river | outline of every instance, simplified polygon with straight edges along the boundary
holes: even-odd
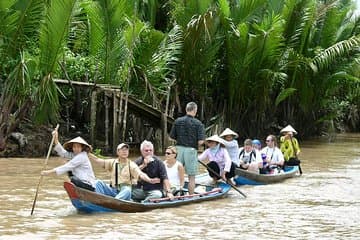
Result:
[[[303,175],[278,184],[258,186],[246,186],[239,189],[249,196],[245,199],[235,191],[231,190],[229,196],[223,199],[175,208],[158,210],[142,213],[79,214],[75,210],[62,187],[63,177],[43,177],[33,216],[30,214],[35,193],[44,159],[18,158],[0,158],[0,181],[0,239],[165,239],[356,239],[360,239],[360,134],[343,134],[336,137],[335,141],[315,140],[301,142],[302,152],[301,156]],[[48,167],[53,167],[61,164],[60,158],[50,157]],[[109,178],[101,169],[94,168],[98,178]]]

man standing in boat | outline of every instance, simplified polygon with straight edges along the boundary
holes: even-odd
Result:
[[[177,153],[178,151],[177,160],[184,165],[186,174],[188,175],[189,182],[188,189],[190,194],[194,194],[195,182],[195,176],[198,172],[198,156],[197,151],[199,146],[203,144],[205,140],[205,129],[203,124],[199,120],[195,118],[197,111],[197,104],[193,102],[189,102],[186,106],[186,115],[182,117],[176,119],[170,133],[170,138],[176,141]]]

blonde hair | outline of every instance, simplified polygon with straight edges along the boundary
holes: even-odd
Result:
[[[177,150],[176,147],[171,145],[172,146],[169,146],[165,149],[168,149],[172,151],[172,153],[174,153],[176,158],[177,154]]]

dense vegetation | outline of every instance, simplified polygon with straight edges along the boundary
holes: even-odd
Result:
[[[71,92],[61,92],[52,79],[59,78],[119,85],[125,91],[136,96],[166,112],[183,107],[189,99],[195,101],[200,105],[199,118],[209,126],[218,123],[220,128],[230,127],[246,136],[257,136],[262,132],[271,132],[290,122],[303,134],[317,134],[330,128],[339,129],[346,127],[353,131],[359,131],[360,125],[359,48],[360,44],[359,19],[354,13],[354,3],[349,0],[145,0],[1,0],[0,5],[0,150],[4,147],[7,137],[25,116],[30,116],[38,123],[55,122],[59,116],[59,96],[69,96]]]

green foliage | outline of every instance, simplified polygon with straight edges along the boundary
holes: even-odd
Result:
[[[183,105],[190,100],[198,102],[202,109],[200,118],[207,124],[215,115],[223,125],[250,137],[265,131],[278,131],[272,127],[291,123],[300,131],[314,131],[326,121],[348,124],[354,129],[359,128],[359,79],[360,18],[353,14],[353,1],[277,0],[194,0],[190,1],[130,0],[55,0],[51,1],[33,0],[2,0],[0,4],[0,90],[2,111],[11,114],[22,112],[31,103],[35,120],[43,122],[56,120],[59,108],[59,91],[52,78],[60,78],[118,85],[125,91],[161,109],[168,105],[175,105],[176,98]],[[165,19],[169,22],[159,24],[159,19]],[[8,119],[0,117],[0,124]]]

